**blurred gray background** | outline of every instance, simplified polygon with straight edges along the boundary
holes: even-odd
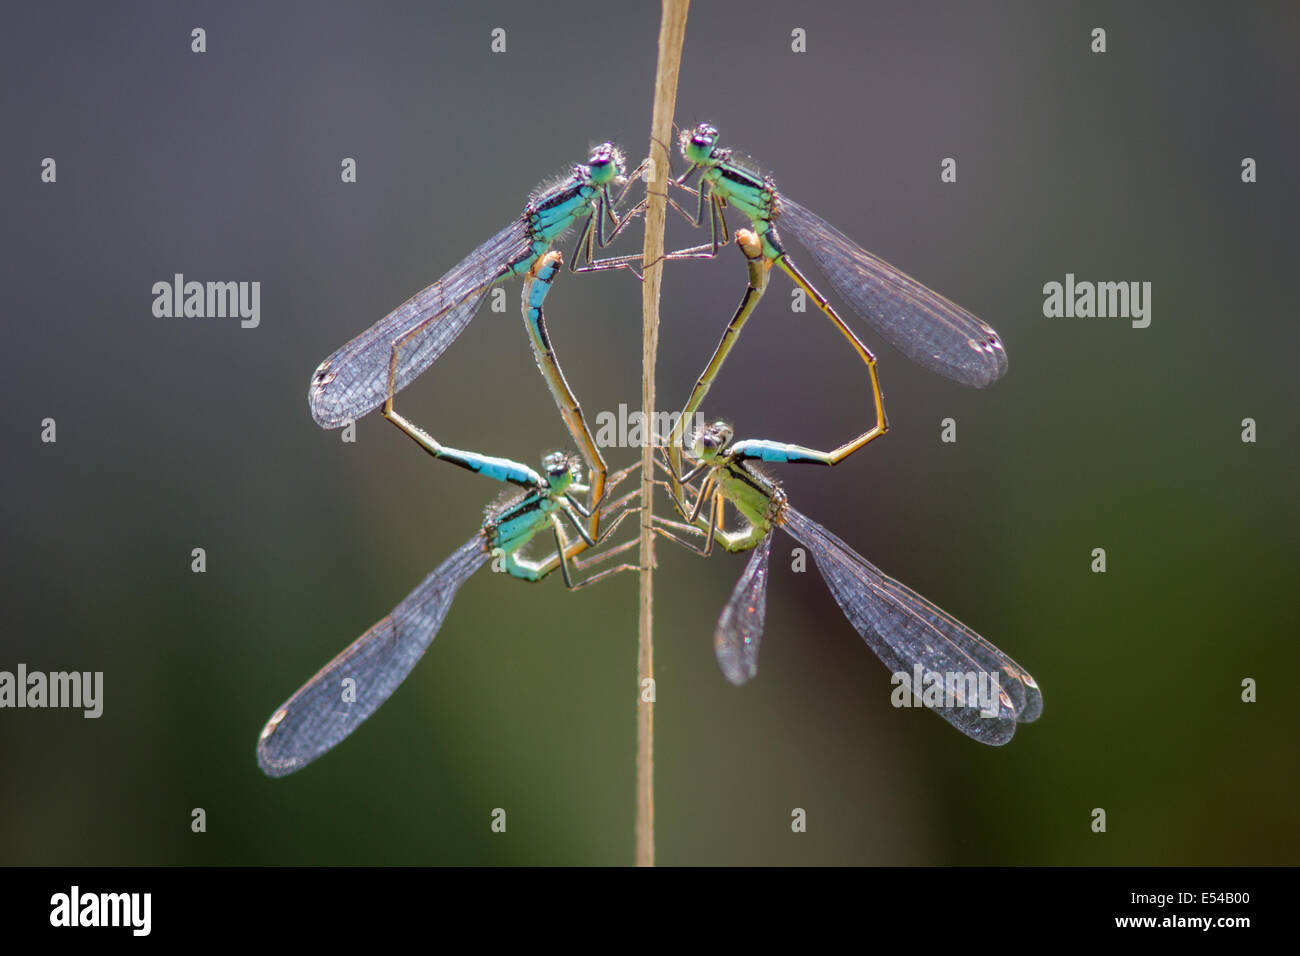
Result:
[[[105,671],[105,712],[0,711],[0,862],[11,864],[630,863],[634,803],[636,583],[632,574],[577,594],[480,574],[463,589],[430,653],[388,705],[334,752],[297,776],[268,781],[254,763],[255,736],[272,709],[474,532],[499,487],[428,459],[374,415],[350,445],[313,425],[304,396],[314,366],[518,214],[529,191],[607,138],[645,155],[659,11],[651,2],[594,16],[583,4],[59,4],[10,8],[0,40],[3,110],[3,535],[1,668]],[[1300,860],[1297,764],[1295,298],[1300,15],[1292,4],[774,3],[697,2],[687,25],[677,121],[711,120],[790,194],[863,244],[991,322],[1008,344],[1009,374],[983,393],[941,381],[876,339],[892,432],[836,469],[782,469],[792,501],[878,564],[986,635],[1033,671],[1045,691],[1045,716],[1000,750],[980,747],[928,713],[891,709],[887,674],[839,612],[817,574],[789,574],[789,539],[777,538],[761,673],[742,690],[720,677],[709,635],[745,557],[700,558],[661,544],[656,606],[658,855],[662,864],[1293,864]],[[867,394],[860,367],[817,313],[790,314],[788,282],[779,275],[707,404],[748,436],[831,444],[861,430]],[[504,316],[485,309],[445,357],[402,396],[403,411],[448,443],[532,462],[567,438],[528,352],[512,283]],[[588,414],[639,403],[639,286],[628,275],[562,276],[547,305],[555,345]],[[680,407],[744,287],[738,255],[673,266],[666,272],[658,381],[663,409]],[[1042,317],[1042,285],[1066,276],[1153,283],[1153,323]],[[262,321],[153,318],[151,286],[179,271],[191,279],[261,281]],[[939,160],[957,158],[958,183],[939,183]],[[38,182],[45,156],[58,160],[58,185]],[[359,183],[339,183],[342,158],[358,160]],[[1240,183],[1243,156],[1259,161],[1259,183]],[[1109,53],[1088,51],[1094,26],[1107,28]],[[508,810],[508,834],[489,832],[492,808]],[[191,548],[207,549],[208,573],[190,573]],[[942,418],[958,420],[958,443],[939,442]],[[207,29],[208,53],[190,53],[192,27]],[[791,808],[808,811],[808,833],[790,833]],[[1258,680],[1259,703],[1240,703],[1242,679]],[[1094,547],[1108,550],[1108,574],[1089,572]],[[1259,442],[1240,442],[1242,418],[1258,420]],[[190,833],[191,808],[207,810],[208,832]],[[489,52],[492,28],[507,29],[507,53]],[[1094,807],[1108,811],[1108,834],[1089,831]],[[43,418],[57,419],[58,443],[40,443]],[[808,53],[790,52],[792,28],[806,29]],[[701,241],[675,221],[671,245]]]

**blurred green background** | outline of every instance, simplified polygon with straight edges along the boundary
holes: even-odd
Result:
[[[15,7],[3,36],[4,449],[3,668],[105,671],[105,713],[0,710],[0,862],[9,864],[630,863],[634,803],[636,583],[631,575],[577,594],[478,574],[463,590],[427,657],[389,703],[335,752],[295,777],[269,781],[254,764],[254,739],[271,710],[473,533],[499,487],[426,458],[376,416],[363,420],[352,446],[312,424],[304,396],[315,365],[519,213],[529,189],[610,137],[645,155],[659,8],[522,4],[125,4]],[[656,610],[658,860],[664,864],[1294,864],[1300,860],[1297,753],[1295,297],[1300,16],[1293,4],[804,4],[696,3],[687,28],[677,121],[711,120],[795,197],[863,244],[987,319],[1008,343],[1009,374],[985,393],[943,382],[877,340],[892,432],[838,469],[781,471],[794,504],[1026,664],[1045,690],[1045,715],[1002,749],[982,748],[927,713],[890,708],[888,675],[841,616],[817,574],[789,574],[789,538],[777,537],[761,673],[741,690],[718,674],[709,635],[745,557],[701,558],[661,545]],[[817,314],[790,315],[788,282],[779,276],[707,405],[746,435],[825,444],[861,430],[867,393],[860,368]],[[513,283],[504,316],[485,310],[435,369],[402,394],[403,411],[449,443],[532,462],[567,438],[519,331]],[[562,277],[548,303],[553,339],[587,414],[639,403],[639,286],[626,275]],[[744,287],[738,255],[666,271],[658,383],[662,408],[679,408]],[[1153,323],[1042,317],[1042,285],[1065,277],[1153,283]],[[262,282],[262,323],[152,317],[152,283],[186,278]],[[358,159],[359,183],[339,183],[341,158]],[[58,160],[58,185],[37,181],[45,156]],[[1239,182],[1243,156],[1258,159],[1259,183]],[[939,160],[957,158],[958,182],[939,183]],[[1088,51],[1094,26],[1107,28],[1109,53]],[[192,27],[207,29],[208,53],[189,52]],[[190,573],[191,548],[207,549],[208,573]],[[1259,681],[1259,703],[1240,703],[1242,679]],[[508,810],[508,833],[489,832],[492,808]],[[791,808],[808,811],[808,833],[790,833]],[[938,441],[944,417],[958,420],[957,444]],[[39,442],[44,417],[57,419],[58,444]],[[1242,418],[1258,420],[1259,442],[1240,442]],[[492,28],[507,30],[507,53],[488,51]],[[207,833],[190,832],[191,808],[207,810]],[[1089,572],[1095,547],[1107,549],[1108,573]],[[1094,807],[1108,811],[1108,833],[1090,832]],[[790,52],[793,28],[807,30],[807,54]],[[676,222],[670,244],[701,241]]]

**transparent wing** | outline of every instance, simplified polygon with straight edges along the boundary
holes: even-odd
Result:
[[[385,402],[393,344],[419,328],[401,350],[393,390],[401,390],[432,364],[461,333],[477,311],[488,289],[507,273],[506,266],[529,254],[530,242],[527,225],[520,218],[472,251],[460,264],[331,355],[314,372],[309,390],[309,404],[313,418],[323,428],[337,428],[380,407]]]
[[[764,627],[769,558],[773,535],[769,532],[753,551],[742,576],[739,580],[720,616],[714,631],[714,650],[719,667],[730,682],[739,686],[756,676],[760,641]]]
[[[1000,377],[1007,369],[1007,356],[997,332],[977,317],[865,250],[815,214],[782,195],[777,220],[779,234],[793,236],[805,248],[840,296],[883,337],[915,362],[956,382],[983,388]]]
[[[337,745],[379,708],[405,679],[433,641],[460,586],[489,559],[481,535],[477,535],[440,564],[386,617],[379,621],[317,673],[274,713],[261,733],[257,747],[257,759],[262,770],[269,776],[280,777],[300,769]],[[350,678],[355,682],[355,700],[345,699],[343,681]]]
[[[941,674],[954,695],[932,709],[966,735],[984,744],[1001,745],[1012,739],[1017,722],[1035,721],[1042,711],[1042,695],[1033,677],[996,647],[904,585],[881,572],[826,529],[790,507],[783,527],[801,544],[810,549],[817,566],[844,614],[891,672],[912,675],[918,664],[923,672]],[[925,691],[924,681],[917,694]]]

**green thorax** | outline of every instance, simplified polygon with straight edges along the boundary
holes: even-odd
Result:
[[[525,546],[536,534],[549,526],[551,516],[560,508],[559,501],[542,490],[529,492],[519,499],[490,514],[485,522],[483,531],[489,550],[499,549],[506,554],[512,554]]]
[[[711,473],[719,494],[733,505],[750,524],[765,533],[775,524],[779,524],[785,507],[786,495],[779,485],[742,464],[726,458],[720,460]]]
[[[770,259],[779,258],[784,252],[772,230],[772,222],[779,208],[779,198],[772,180],[742,166],[730,159],[730,152],[726,150],[714,150],[714,157],[703,169],[700,180],[709,184],[711,192],[748,219],[761,239],[765,256]]]
[[[525,213],[536,254],[541,256],[560,235],[577,221],[593,213],[601,188],[593,183],[585,173],[586,167],[579,167],[573,178],[540,194],[529,203]]]

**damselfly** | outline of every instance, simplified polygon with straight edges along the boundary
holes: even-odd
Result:
[[[770,550],[774,528],[780,527],[809,552],[841,610],[878,657],[925,704],[966,735],[981,743],[999,745],[1010,741],[1018,723],[1035,721],[1042,712],[1042,695],[1033,677],[1002,651],[926,599],[880,571],[833,534],[789,505],[779,484],[753,470],[746,462],[807,462],[799,447],[765,440],[732,441],[732,428],[720,421],[699,431],[692,449],[697,465],[678,479],[683,486],[700,476],[702,484],[694,503],[676,501],[689,523],[654,517],[656,532],[702,554],[709,554],[716,540],[728,551],[754,550],[745,570],[719,618],[714,634],[715,655],[726,678],[738,685],[754,677],[765,615]],[[721,528],[724,502],[730,502],[748,525],[732,533]],[[936,675],[942,692],[930,695]],[[918,671],[926,688],[914,686]]]
[[[706,122],[682,132],[678,146],[691,168],[674,182],[681,186],[698,169],[700,173],[697,208],[693,215],[672,204],[696,225],[703,225],[706,205],[709,211],[711,242],[705,245],[669,254],[669,258],[712,257],[729,238],[723,210],[729,204],[747,218],[762,242],[763,255],[786,273],[839,327],[843,327],[829,302],[791,260],[781,238],[793,235],[825,274],[838,294],[883,337],[914,361],[954,381],[982,388],[1001,377],[1008,362],[998,333],[975,316],[859,246],[833,226],[778,191],[773,181],[740,162],[730,150],[716,146],[718,131]]]
[[[402,419],[414,439],[434,456],[472,471],[526,489],[521,497],[490,510],[480,531],[431,572],[396,608],[339,654],[275,711],[260,734],[257,749],[258,764],[267,775],[278,778],[302,768],[340,743],[388,699],[430,647],[460,587],[490,559],[500,561],[500,570],[523,580],[538,581],[560,568],[566,586],[575,590],[637,566],[624,564],[577,580],[572,574],[639,544],[637,538],[583,559],[577,556],[614,532],[625,516],[637,509],[624,507],[639,489],[605,506],[613,516],[600,540],[590,538],[582,520],[588,512],[572,495],[587,490],[575,481],[577,465],[561,452],[543,459],[543,475],[518,462],[447,448]],[[529,560],[519,551],[537,535],[549,529],[553,533],[557,550],[544,560]],[[614,489],[637,465],[611,476],[609,487]],[[567,520],[580,538],[570,543],[562,525]]]
[[[607,142],[593,149],[587,163],[574,166],[571,176],[532,195],[520,217],[471,252],[461,263],[330,356],[314,372],[309,389],[309,403],[314,420],[324,428],[337,428],[377,409],[429,367],[465,329],[492,285],[514,276],[523,276],[569,227],[583,222],[569,265],[573,271],[630,266],[639,256],[594,260],[595,249],[607,245],[632,216],[619,219],[616,210],[635,178],[626,177],[623,153]],[[617,198],[611,197],[610,186],[624,186]]]

